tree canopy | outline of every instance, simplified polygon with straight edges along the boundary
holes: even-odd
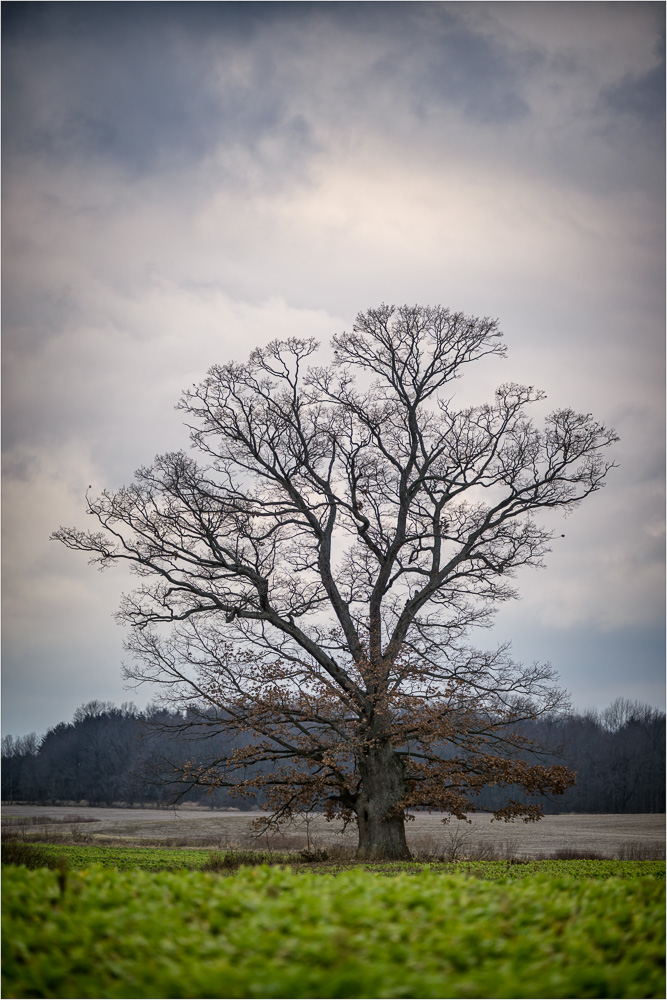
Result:
[[[520,722],[557,711],[567,703],[550,665],[513,663],[507,646],[486,654],[470,646],[470,629],[489,624],[495,608],[516,594],[511,581],[519,567],[541,566],[553,534],[538,518],[547,509],[571,510],[600,488],[612,464],[604,455],[616,435],[587,414],[555,409],[538,428],[528,413],[545,395],[531,386],[502,384],[491,403],[457,409],[448,393],[467,365],[488,355],[504,355],[497,322],[435,307],[382,306],[358,315],[352,331],[334,337],[331,363],[315,365],[316,341],[292,338],[254,350],[246,364],[220,364],[180,399],[198,458],[182,452],[165,454],[137,472],[133,485],[88,499],[88,512],[99,524],[93,531],[61,528],[53,536],[102,565],[128,562],[140,578],[139,588],[124,599],[118,616],[131,627],[129,677],[159,684],[173,706],[201,705],[200,738],[213,727],[251,735],[247,744],[226,757],[184,769],[187,781],[244,790],[263,787],[278,815],[320,804],[359,823],[359,857],[407,855],[403,823],[408,808],[425,807],[464,816],[485,785],[516,786],[535,794],[563,792],[575,779],[565,766],[540,763],[540,749],[520,734]],[[508,800],[495,815],[537,817],[540,807]],[[252,769],[266,760],[273,762],[271,773]]]

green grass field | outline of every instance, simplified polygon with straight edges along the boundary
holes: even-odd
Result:
[[[32,841],[27,846],[28,853],[39,855],[42,863],[36,866],[57,866],[59,859],[63,859],[69,869],[82,869],[95,865],[119,870],[170,871],[184,869],[200,871],[216,857],[242,860],[245,865],[267,863],[291,866],[297,870],[329,874],[336,874],[343,870],[360,869],[386,875],[415,874],[424,870],[426,864],[417,862],[358,863],[332,860],[320,863],[302,863],[297,854],[242,851],[214,852],[204,849],[166,848],[37,843]],[[519,861],[495,860],[431,861],[427,868],[434,873],[466,873],[485,878],[523,878],[541,875],[595,878],[632,877],[643,875],[665,876],[665,861],[621,861],[612,859],[590,860],[561,860],[544,859]],[[12,849],[10,845],[3,847],[3,851]]]
[[[664,862],[547,861],[513,865],[496,862],[399,866],[329,867],[326,872],[276,867],[243,868],[226,876],[198,871],[211,852],[52,846],[49,860],[67,856],[68,869],[3,867],[3,997],[264,998],[433,998],[665,997],[663,896]]]

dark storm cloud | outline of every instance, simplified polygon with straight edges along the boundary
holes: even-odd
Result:
[[[414,124],[421,121],[421,137],[439,155],[458,155],[469,142],[451,118],[488,132],[497,160],[519,164],[528,157],[539,169],[594,188],[602,181],[608,188],[647,183],[647,144],[655,145],[655,112],[660,100],[660,65],[595,85],[596,61],[584,43],[577,52],[577,36],[595,33],[595,5],[547,4],[557,27],[571,24],[572,41],[549,53],[547,32],[517,43],[513,34],[498,30],[494,18],[514,9],[513,4],[373,3],[5,3],[3,126],[6,177],[28,159],[113,165],[130,178],[186,169],[225,149],[227,160],[215,164],[218,174],[244,191],[252,184],[275,189],[305,177],[314,157],[375,134],[415,142]],[[599,117],[597,132],[611,155],[586,138],[586,110],[575,101],[583,85]],[[545,114],[545,105],[560,91],[572,108],[567,127]],[[654,14],[656,46],[660,43],[660,13],[637,3],[638,18]],[[528,4],[525,19],[540,24],[540,5]],[[249,171],[243,155],[234,160],[234,149],[253,158],[256,170]],[[580,141],[572,141],[577,125],[583,126]],[[270,158],[262,147],[271,142]]]
[[[471,122],[496,126],[530,115],[529,105],[521,94],[522,60],[513,59],[505,47],[469,30],[463,24],[443,23],[435,37],[431,37],[424,52],[414,52],[414,67],[411,85],[415,110],[423,115],[436,111],[439,106],[453,103]],[[536,55],[524,61],[529,64],[539,59]]]
[[[655,165],[663,173],[664,167],[665,85],[665,35],[664,28],[656,42],[656,53],[658,60],[653,67],[642,73],[628,73],[613,84],[603,89],[600,95],[598,110],[603,121],[602,132],[609,144],[624,151],[623,166],[626,175],[635,176],[646,186],[653,185]],[[653,171],[649,165],[647,150],[653,150]]]
[[[166,164],[176,167],[200,159],[220,143],[242,142],[254,147],[263,136],[279,130],[294,162],[318,149],[312,133],[318,124],[290,111],[290,99],[303,88],[302,58],[328,64],[341,61],[341,79],[335,84],[345,90],[346,67],[340,48],[340,39],[353,41],[350,92],[369,115],[377,101],[392,92],[421,116],[433,115],[442,105],[452,105],[475,122],[497,123],[526,115],[529,108],[517,89],[519,75],[507,50],[467,27],[450,8],[433,4],[341,4],[19,3],[8,5],[4,18],[4,139],[6,152],[64,160],[80,155],[114,162],[128,170],[142,173]],[[249,55],[245,73],[228,75],[227,62],[244,51]],[[29,60],[38,68],[37,76],[24,72]],[[316,74],[310,86],[319,87]]]
[[[4,139],[7,151],[66,160],[80,155],[111,161],[126,169],[142,173],[166,164],[174,168],[198,161],[220,142],[256,141],[261,135],[283,125],[287,141],[301,154],[309,144],[309,128],[302,119],[286,120],[281,88],[273,85],[280,67],[274,51],[265,50],[255,58],[247,79],[224,81],[225,55],[249,44],[258,28],[265,34],[278,14],[270,4],[29,3],[12,5],[4,30]],[[25,73],[26,60],[39,62],[38,77]]]
[[[24,4],[24,10],[5,31],[4,98],[4,140],[10,151],[65,160],[80,155],[112,160],[131,170],[144,171],[155,167],[165,156],[177,156],[178,161],[198,159],[219,139],[222,129],[233,130],[244,95],[228,95],[226,108],[211,87],[211,46],[199,45],[196,59],[184,49],[182,35],[167,5],[129,4]],[[41,86],[37,88],[35,77],[24,73],[27,53],[38,54]],[[275,119],[276,109],[269,106],[262,111],[266,124]]]
[[[661,62],[646,73],[636,76],[628,75],[619,82],[608,88],[602,93],[602,105],[613,112],[636,117],[646,122],[651,128],[654,137],[657,141],[660,135],[658,128],[665,116],[665,62],[663,45],[663,54]]]

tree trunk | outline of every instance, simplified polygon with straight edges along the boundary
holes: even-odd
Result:
[[[409,860],[411,856],[406,842],[403,810],[396,811],[397,804],[405,795],[405,769],[401,758],[388,745],[374,750],[363,757],[359,763],[361,775],[361,791],[355,805],[359,838],[357,853],[357,860]]]

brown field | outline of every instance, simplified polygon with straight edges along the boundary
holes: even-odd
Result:
[[[157,809],[102,808],[82,806],[47,806],[5,805],[2,810],[3,829],[17,830],[17,823],[31,836],[108,843],[118,841],[161,844],[168,846],[234,847],[285,850],[329,846],[337,844],[353,846],[356,842],[356,830],[351,826],[344,831],[340,822],[327,823],[321,815],[311,814],[307,821],[302,817],[277,834],[257,834],[252,822],[264,817],[264,813],[215,810],[188,807]],[[486,814],[472,815],[470,824],[453,820],[443,825],[443,815],[419,813],[407,826],[408,841],[412,849],[421,853],[444,854],[456,849],[456,853],[467,854],[490,848],[505,856],[527,857],[546,856],[561,850],[593,851],[606,856],[616,856],[621,849],[643,848],[659,852],[665,849],[665,816],[658,814],[570,814],[546,817],[537,823],[496,823]],[[58,822],[51,826],[44,821],[51,817]],[[35,816],[34,825],[26,825]]]

